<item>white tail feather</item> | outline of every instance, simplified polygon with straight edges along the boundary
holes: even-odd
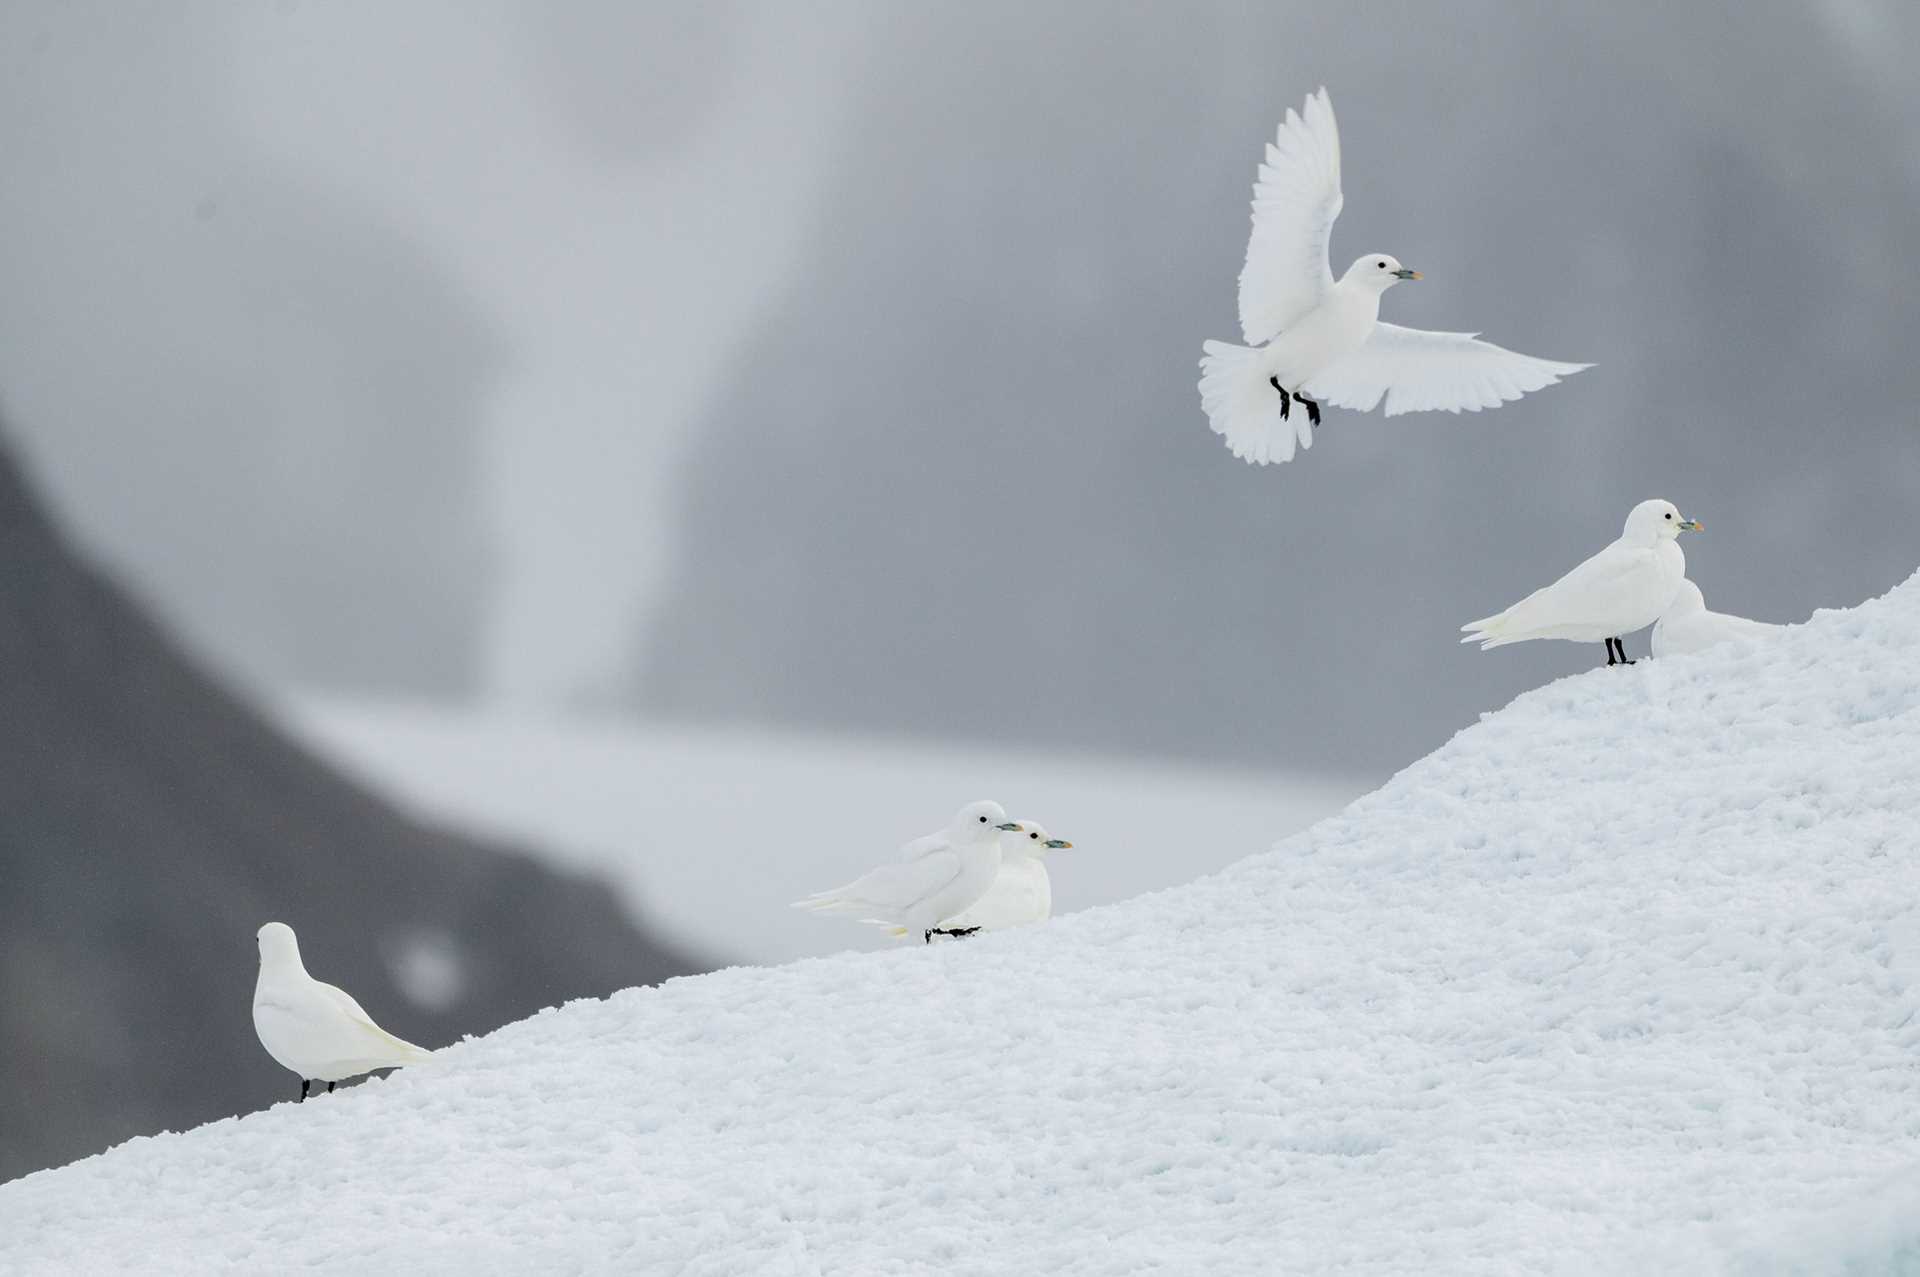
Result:
[[[1234,455],[1254,464],[1282,463],[1291,460],[1297,448],[1310,448],[1313,434],[1306,412],[1296,404],[1289,419],[1282,420],[1280,398],[1262,370],[1261,350],[1216,341],[1204,342],[1199,389],[1212,431],[1222,436]]]

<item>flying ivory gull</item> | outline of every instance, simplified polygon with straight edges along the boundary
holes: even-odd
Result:
[[[1332,226],[1342,208],[1340,140],[1325,88],[1308,98],[1301,112],[1288,111],[1260,167],[1253,197],[1252,232],[1239,282],[1239,317],[1246,346],[1206,341],[1199,390],[1211,426],[1235,455],[1251,463],[1285,462],[1311,444],[1322,401],[1365,413],[1386,400],[1386,415],[1435,410],[1454,413],[1496,407],[1592,365],[1531,358],[1482,341],[1474,334],[1423,331],[1378,321],[1381,297],[1394,283],[1422,278],[1389,254],[1371,253],[1357,259],[1336,283],[1327,255]],[[1305,407],[1305,421],[1291,419],[1291,401]]]

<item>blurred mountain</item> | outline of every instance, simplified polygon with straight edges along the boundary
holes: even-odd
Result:
[[[146,603],[221,669],[251,682],[463,695],[476,688],[494,546],[482,512],[483,406],[509,359],[507,339],[424,238],[386,211],[265,146],[233,95],[234,15],[215,6],[102,10],[85,6],[20,5],[0,13],[0,135],[15,175],[0,191],[0,384],[64,523],[136,585]]]
[[[1920,551],[1920,365],[1907,352],[1920,312],[1909,265],[1920,220],[1920,88],[1897,65],[1920,31],[1912,8],[1766,3],[1725,14],[1666,5],[1516,6],[1484,2],[1450,6],[948,6],[880,10],[846,76],[856,95],[803,273],[739,339],[735,371],[695,430],[678,512],[679,574],[653,609],[635,701],[647,711],[1372,769],[1407,761],[1528,683],[1596,662],[1597,652],[1548,643],[1489,656],[1456,647],[1456,627],[1540,586],[1611,538],[1638,499],[1666,495],[1708,523],[1689,559],[1713,606],[1776,620],[1862,599],[1900,581]],[[1321,82],[1331,86],[1345,146],[1346,211],[1334,233],[1335,272],[1364,251],[1391,251],[1428,277],[1387,297],[1387,317],[1420,327],[1474,330],[1530,354],[1600,363],[1565,385],[1478,417],[1330,415],[1314,450],[1284,468],[1243,467],[1209,434],[1193,387],[1203,338],[1238,338],[1233,299],[1255,166],[1279,116]]]
[[[197,668],[114,585],[77,559],[45,518],[14,460],[0,447],[0,819],[0,1105],[0,1179],[75,1158],[138,1134],[193,1124],[293,1097],[298,1083],[259,1049],[249,1019],[257,926],[276,917],[296,926],[311,969],[351,990],[387,1027],[428,1046],[492,1028],[548,1005],[686,973],[701,965],[664,947],[629,922],[600,883],[558,875],[515,852],[468,841],[413,822],[313,761]]]

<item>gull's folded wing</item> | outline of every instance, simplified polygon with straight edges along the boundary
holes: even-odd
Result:
[[[314,981],[322,993],[331,1000],[363,1031],[367,1032],[375,1042],[391,1049],[398,1055],[416,1054],[423,1057],[432,1053],[425,1048],[419,1047],[381,1028],[352,996],[337,986],[325,982]]]
[[[1334,281],[1328,264],[1328,246],[1332,227],[1342,207],[1339,140],[1331,103],[1324,87],[1305,101],[1303,113],[1289,110],[1259,169],[1252,202],[1252,231],[1239,284],[1239,314],[1246,343],[1263,345],[1317,306]]]
[[[1474,334],[1423,331],[1380,322],[1362,349],[1334,364],[1310,381],[1303,392],[1313,398],[1358,411],[1371,411],[1385,396],[1387,416],[1416,411],[1477,411],[1517,399],[1592,365],[1552,361],[1519,354],[1478,339]]]

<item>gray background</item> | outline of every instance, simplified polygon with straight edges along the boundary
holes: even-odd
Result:
[[[1314,768],[1399,766],[1522,688],[1600,657],[1559,643],[1483,655],[1454,645],[1459,623],[1498,609],[1609,539],[1635,500],[1663,494],[1709,526],[1686,548],[1712,606],[1782,620],[1885,590],[1920,562],[1919,364],[1920,90],[1906,65],[1920,26],[1907,5],[1045,5],[60,5],[14,2],[0,12],[0,397],[69,524],[222,671],[259,690],[293,686],[584,712],[857,728]],[[1245,468],[1208,433],[1193,386],[1201,340],[1231,337],[1252,172],[1280,114],[1327,83],[1344,137],[1347,204],[1333,256],[1390,250],[1428,276],[1389,295],[1387,316],[1600,367],[1491,415],[1329,418],[1313,451],[1284,468]]]

